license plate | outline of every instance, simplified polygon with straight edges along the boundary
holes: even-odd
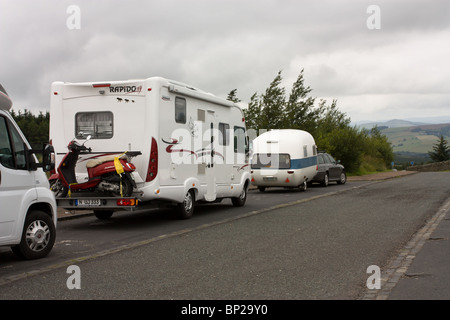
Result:
[[[76,200],[75,203],[76,206],[101,206],[101,200],[99,199],[84,199],[82,200]]]
[[[270,176],[268,177],[263,177],[263,180],[266,181],[275,181],[278,179],[276,177]]]

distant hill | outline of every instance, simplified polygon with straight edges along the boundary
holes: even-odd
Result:
[[[362,123],[358,124],[359,127],[367,129],[370,129],[376,126],[379,127],[397,128],[402,127],[407,127],[425,125],[430,123],[420,122],[414,122],[406,120],[396,119],[392,119],[394,120],[384,121],[366,123]]]
[[[395,164],[408,164],[412,162],[417,164],[431,162],[428,152],[432,151],[433,147],[438,141],[441,134],[450,144],[450,120],[446,118],[442,118],[446,123],[435,123],[440,118],[425,118],[415,121],[396,119],[387,121],[367,122],[360,122],[355,125],[361,128],[370,129],[376,126],[380,129],[383,134],[387,137],[393,148],[395,158],[394,160]],[[428,120],[434,123],[426,123],[419,120]]]
[[[398,119],[374,121],[360,121],[352,124],[362,128],[370,129],[375,126],[382,127],[396,128],[399,127],[407,127],[414,126],[438,124],[450,123],[450,116],[441,116],[437,117],[428,117],[414,118]]]
[[[433,145],[435,145],[441,134],[448,140],[450,137],[450,123],[446,124],[438,124],[403,127],[399,127],[385,128],[381,130],[382,132],[392,144],[394,152],[404,152],[427,153],[432,150]]]

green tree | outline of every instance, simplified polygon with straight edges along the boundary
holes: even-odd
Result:
[[[244,111],[244,115],[247,128],[257,130],[261,128],[260,125],[260,119],[262,111],[261,108],[261,104],[259,103],[259,99],[256,93],[254,93],[250,99],[250,101],[247,108],[242,111]]]
[[[49,139],[49,124],[50,116],[48,111],[44,115],[41,111],[38,116],[33,115],[29,110],[26,109],[22,112],[20,109],[17,113],[12,109],[11,114],[14,119],[29,142],[33,149],[42,149],[42,144],[48,143]]]
[[[304,130],[310,132],[314,131],[317,124],[317,121],[320,115],[320,109],[314,109],[315,98],[308,96],[312,90],[309,86],[305,86],[304,81],[303,68],[293,85],[285,109],[285,115],[283,123],[283,127]]]
[[[259,116],[259,129],[279,129],[283,128],[283,121],[285,109],[285,88],[281,87],[282,78],[281,75],[281,71],[279,71],[277,75],[265,92],[261,97],[259,101],[261,112]]]
[[[293,84],[288,98],[286,100],[286,90],[281,86],[282,78],[280,70],[263,95],[259,96],[255,93],[251,98],[248,108],[244,110],[247,128],[258,130],[260,134],[262,129],[266,130],[275,129],[285,129],[290,128],[304,130],[312,134],[319,150],[326,150],[342,162],[348,172],[358,172],[360,168],[366,161],[376,163],[376,166],[370,165],[365,167],[377,170],[384,170],[387,164],[391,162],[393,158],[392,148],[384,135],[376,128],[371,131],[366,131],[350,125],[351,119],[344,113],[340,111],[335,100],[328,104],[326,100],[321,99],[316,106],[316,98],[310,96],[312,89],[305,85],[304,75],[302,70]],[[234,97],[236,92],[232,91],[229,95],[230,100]]]
[[[235,103],[241,102],[242,101],[238,98],[236,92],[237,94],[237,89],[233,89],[232,92],[231,90],[227,97],[227,100],[231,101]]]
[[[381,133],[381,132],[376,125],[370,131],[367,141],[366,153],[376,158],[382,159],[385,165],[389,166],[394,159],[394,154],[391,145],[388,141],[387,137]]]
[[[433,147],[433,151],[432,151],[428,153],[430,157],[434,162],[438,162],[450,160],[450,148],[447,144],[448,142],[444,139],[443,135],[441,135],[438,142]]]

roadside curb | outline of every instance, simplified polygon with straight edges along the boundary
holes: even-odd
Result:
[[[409,171],[403,170],[405,171],[392,171],[370,174],[359,176],[351,176],[347,178],[347,181],[371,181],[384,180],[402,177],[409,175],[418,173],[418,171]]]
[[[381,284],[380,289],[367,289],[361,299],[362,300],[387,300],[391,292],[405,274],[412,263],[414,259],[425,243],[430,237],[433,232],[444,218],[450,209],[450,198],[448,198],[422,228],[418,230],[400,251],[397,257],[390,261],[381,275]]]

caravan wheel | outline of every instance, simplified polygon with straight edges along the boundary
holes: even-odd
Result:
[[[195,198],[193,190],[189,190],[185,196],[184,201],[178,205],[177,210],[178,208],[178,218],[181,219],[188,219],[192,217],[194,210],[195,202]]]
[[[305,180],[302,185],[301,183],[300,187],[299,185],[300,190],[305,191],[307,190],[307,183]]]

